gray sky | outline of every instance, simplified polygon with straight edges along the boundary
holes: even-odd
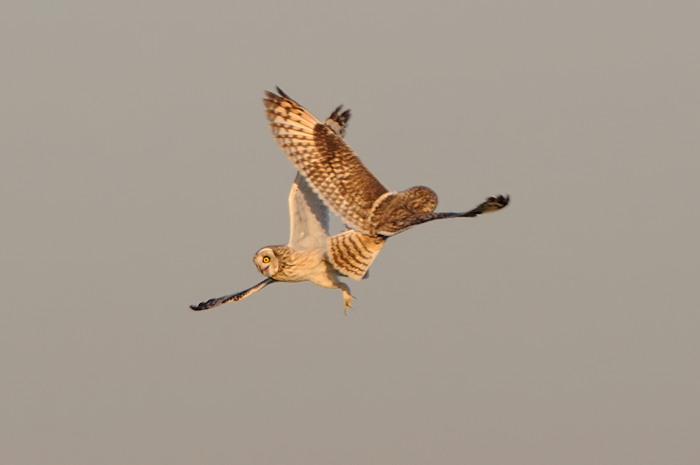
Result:
[[[0,462],[10,464],[426,464],[696,464],[700,455],[700,322],[698,288],[700,281],[700,56],[697,2],[552,1],[377,2],[94,2],[90,1],[0,3],[1,102],[0,143],[2,325],[0,329]],[[341,102],[353,110],[347,140],[381,181],[394,190],[424,183],[440,194],[440,210],[464,210],[493,194],[511,193],[512,205],[495,215],[427,224],[390,240],[373,266],[369,280],[348,283],[357,299],[350,317],[343,316],[341,293],[305,283],[275,285],[244,301],[198,314],[187,305],[244,288],[261,280],[251,260],[259,247],[288,241],[287,193],[295,172],[271,138],[263,113],[262,94],[278,85],[321,118]]]

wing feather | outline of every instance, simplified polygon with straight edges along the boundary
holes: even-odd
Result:
[[[358,280],[363,279],[366,275],[371,265],[382,248],[386,238],[381,236],[370,236],[354,230],[348,230],[344,232],[328,238],[328,258],[335,269],[353,279]]]
[[[297,173],[289,195],[290,231],[289,247],[298,250],[325,247],[329,231],[329,216],[327,207],[312,190],[301,173]]]
[[[233,294],[207,300],[195,305],[190,305],[191,310],[199,311],[213,308],[232,301],[239,301],[259,291],[268,285],[274,283],[275,279],[268,278],[253,286],[243,291]]]
[[[268,91],[264,100],[268,120],[275,139],[295,167],[303,174],[311,188],[345,223],[358,230],[368,233],[371,210],[376,199],[388,191],[377,178],[365,167],[355,153],[333,129],[320,121],[299,104],[278,89],[279,95]]]

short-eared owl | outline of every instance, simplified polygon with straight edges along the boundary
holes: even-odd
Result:
[[[339,106],[325,122],[321,122],[277,87],[278,95],[268,91],[264,100],[267,116],[275,139],[298,171],[289,196],[290,236],[288,245],[268,246],[261,249],[254,255],[254,264],[267,279],[244,291],[203,302],[190,308],[194,310],[208,309],[227,302],[240,300],[276,281],[294,282],[309,281],[323,287],[342,289],[346,313],[353,298],[347,285],[338,279],[343,276],[358,280],[363,278],[388,237],[425,222],[444,218],[471,217],[501,209],[509,203],[509,196],[491,197],[475,208],[466,212],[434,213],[438,200],[435,192],[425,186],[416,186],[400,192],[388,191],[363,164],[342,138],[351,113]],[[350,228],[330,237],[328,227],[328,207]]]

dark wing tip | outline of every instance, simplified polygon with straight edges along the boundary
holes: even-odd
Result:
[[[336,107],[328,118],[329,119],[335,120],[337,118],[341,111],[343,107],[343,105],[342,104],[337,107]]]
[[[508,195],[500,195],[496,197],[489,197],[487,200],[488,203],[498,207],[498,209],[502,208],[508,205],[510,200],[510,196]]]
[[[276,86],[276,90],[281,97],[286,98],[291,98],[278,86]]]
[[[271,101],[273,102],[278,101],[282,99],[287,99],[291,100],[291,98],[283,91],[278,87],[276,85],[276,90],[277,94],[268,90],[264,90],[265,97],[264,101]]]
[[[351,115],[351,110],[347,109],[343,112],[343,105],[339,105],[339,106],[335,108],[331,114],[328,119],[339,121],[345,123],[350,119]]]
[[[215,298],[207,301],[201,302],[199,304],[195,305],[190,305],[189,308],[195,311],[199,311],[208,309],[213,307],[217,305],[217,300],[220,300]]]
[[[482,204],[483,208],[483,213],[487,213],[499,210],[505,207],[509,204],[510,200],[510,195],[499,195],[495,197],[490,197]]]
[[[500,195],[498,196],[493,196],[489,197],[481,204],[472,210],[459,216],[470,217],[475,217],[479,215],[492,212],[497,211],[505,207],[509,204],[510,200],[510,195]]]
[[[344,137],[350,116],[350,109],[343,111],[343,105],[339,105],[339,106],[335,108],[331,114],[326,120],[324,124],[330,128],[335,134],[341,136],[339,137]]]

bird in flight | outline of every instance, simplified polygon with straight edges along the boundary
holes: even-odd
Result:
[[[509,196],[501,195],[487,198],[483,203],[466,212],[436,212],[437,194],[428,187],[416,186],[403,191],[389,191],[362,163],[359,158],[343,139],[351,111],[338,107],[323,123],[277,87],[277,94],[266,91],[264,101],[267,118],[275,140],[298,171],[289,195],[290,237],[287,244],[262,247],[253,258],[256,267],[267,278],[254,286],[238,293],[211,299],[189,307],[196,311],[209,309],[231,301],[241,300],[275,282],[294,282],[309,281],[326,288],[337,288],[342,291],[345,313],[350,308],[353,297],[348,286],[338,278],[345,277],[358,280],[366,277],[369,268],[388,238],[413,226],[438,219],[455,218],[470,218],[504,208],[509,202]],[[349,229],[338,234],[329,235],[329,209],[339,216]]]

